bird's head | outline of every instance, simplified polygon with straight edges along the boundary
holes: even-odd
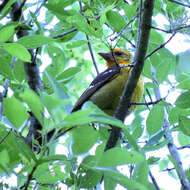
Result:
[[[131,53],[130,53],[127,51],[123,49],[115,48],[117,49],[115,49],[112,51],[105,53],[99,53],[99,55],[103,57],[106,60],[108,68],[113,66],[116,65],[115,61],[116,58],[119,65],[125,65],[130,64]],[[113,56],[114,53],[114,57]],[[113,58],[115,57],[115,59]]]

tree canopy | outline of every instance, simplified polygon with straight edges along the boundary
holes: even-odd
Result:
[[[190,38],[189,26],[190,0],[96,0],[32,0],[5,0],[0,2],[0,128],[0,188],[5,189],[38,189],[42,190],[65,189],[96,189],[100,188],[108,190],[123,188],[130,190],[152,190],[169,189],[171,184],[162,181],[162,175],[175,181],[177,189],[190,190],[190,185],[189,155],[190,141],[190,58],[189,49],[182,49],[176,54],[169,46],[172,42],[176,42],[174,49],[179,50],[178,40],[183,44],[189,44]],[[74,104],[93,79],[106,68],[105,62],[97,53],[112,50],[116,47],[125,49],[133,55],[131,62],[134,66],[124,92],[119,106],[113,117],[107,115],[90,102],[86,102],[80,111],[70,113]],[[140,74],[144,77],[144,99],[140,102],[131,102],[131,98]],[[110,137],[110,125],[117,127],[123,131],[116,146],[104,152]],[[133,104],[137,105],[135,112],[125,118],[123,112]],[[70,130],[74,125],[74,129]]]

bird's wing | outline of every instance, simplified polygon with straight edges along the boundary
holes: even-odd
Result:
[[[107,83],[115,78],[120,72],[121,68],[117,66],[114,66],[107,69],[103,72],[98,75],[91,83],[90,85],[83,93],[75,104],[72,110],[72,112],[79,110],[86,101],[88,101],[91,96],[99,89]]]

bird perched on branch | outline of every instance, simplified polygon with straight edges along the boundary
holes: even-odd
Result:
[[[129,76],[131,70],[130,59],[131,55],[128,51],[121,49],[117,48],[107,53],[99,53],[99,55],[103,57],[106,61],[108,67],[105,71],[101,73],[93,80],[89,86],[79,98],[72,110],[72,112],[79,110],[86,101],[91,101],[95,104],[102,110],[112,117],[119,103],[119,101]],[[132,102],[140,102],[143,94],[144,87],[141,75],[136,87],[136,88],[132,97]],[[111,134],[114,136],[111,140],[112,145],[106,146],[106,150],[116,145],[116,143],[120,135],[120,131],[115,128],[117,134]],[[58,131],[58,137],[70,130],[74,128],[72,127],[64,131]],[[48,140],[54,132],[54,129],[48,133]],[[130,111],[133,111],[135,108],[134,104],[130,107]]]
[[[84,92],[80,97],[74,106],[72,112],[79,110],[86,101],[90,100],[106,113],[112,116],[113,116],[114,113],[119,103],[120,98],[124,89],[125,84],[128,79],[131,68],[130,63],[131,54],[127,51],[123,49],[119,49],[117,48],[110,52],[106,53],[99,53],[99,55],[103,57],[106,61],[108,67],[105,71],[101,73],[94,79],[90,85]],[[141,99],[143,94],[144,88],[143,82],[142,80],[142,76],[141,76],[138,82],[132,98],[132,102],[140,102]],[[130,111],[132,111],[135,109],[135,105],[131,106]]]

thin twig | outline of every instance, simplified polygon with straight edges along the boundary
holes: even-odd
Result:
[[[76,28],[74,28],[70,30],[61,34],[56,35],[51,38],[54,38],[55,39],[63,37],[73,32],[75,32],[79,29]],[[100,16],[99,16],[95,19],[98,20],[100,19]]]
[[[190,28],[190,25],[186,25],[184,26],[180,26],[169,30],[165,30],[160,28],[154,27],[156,26],[151,26],[152,29],[153,27],[153,29],[167,33],[172,33],[188,28]]]
[[[21,11],[24,6],[27,0],[24,0],[21,4],[19,8]]]
[[[167,41],[160,45],[147,55],[146,55],[145,59],[146,59],[162,48],[165,47],[166,44],[170,42],[172,38],[177,34],[175,33],[173,33]]]
[[[136,48],[135,44],[132,43],[126,36],[122,35],[120,36],[125,39],[133,48]]]
[[[133,103],[132,101],[131,105],[146,105],[144,106],[154,105],[160,102],[161,101],[162,101],[166,98],[162,98],[160,99],[155,101],[147,102],[142,103],[144,102],[135,102]]]
[[[134,22],[134,21],[138,16],[140,14],[138,14],[133,17],[132,18],[121,30],[115,37],[110,40],[113,41],[117,39],[117,38],[121,36],[128,26],[133,22]]]
[[[48,0],[43,0],[39,7],[37,7],[36,12],[35,10],[34,14],[37,15],[43,6],[43,4]]]
[[[151,102],[153,101],[152,98],[152,97],[148,89],[146,87],[146,91]]]
[[[190,148],[190,144],[186,145],[176,148],[179,150],[185,149],[186,148]]]
[[[12,130],[11,128],[4,137],[0,140],[0,144],[4,143],[3,142],[9,135]]]
[[[147,102],[144,94],[143,97],[144,100],[146,104]],[[148,105],[147,104],[147,108],[150,112],[150,109]]]
[[[166,107],[164,107],[164,120],[163,129],[167,131],[168,131],[164,136],[165,138],[170,140],[167,146],[168,146],[169,151],[177,166],[176,171],[180,180],[182,187],[185,190],[190,190],[190,185],[188,180],[186,176],[185,175],[185,171],[184,171],[182,163],[180,159],[180,156],[177,149],[176,145],[174,143],[173,138],[171,134],[171,132],[169,132],[170,126],[170,122],[169,124],[168,117]],[[160,99],[161,97],[160,91],[158,87],[157,89],[154,89],[154,94],[155,92],[156,99]],[[155,70],[153,66],[151,68],[153,80],[157,82]]]
[[[95,59],[93,52],[91,43],[90,42],[89,36],[87,35],[86,34],[86,38],[88,42],[88,46],[92,60],[94,66],[97,74],[98,76],[99,72]]]
[[[172,33],[177,32],[184,29],[189,28],[190,28],[190,25],[186,25],[184,26],[180,26],[169,30],[165,30],[160,28],[154,27],[156,26],[151,26],[152,29],[153,27],[153,29],[167,33]]]
[[[160,171],[163,172],[167,172],[165,171],[169,172],[176,169],[177,168],[167,168]]]
[[[151,172],[152,171],[149,171],[149,175],[156,189],[156,190],[160,190],[159,186],[158,185],[156,180]]]
[[[139,10],[138,19],[139,20],[138,25],[138,33],[137,38],[138,36],[137,41],[136,47],[140,46],[139,45],[141,32],[142,17],[142,7],[143,5],[142,0],[140,0]]]
[[[31,180],[32,180],[33,176],[34,173],[38,166],[37,163],[33,168],[30,174],[29,174],[26,182],[24,186],[23,184],[24,190],[28,190],[29,185]]]
[[[98,76],[99,73],[97,65],[95,59],[93,52],[91,43],[90,42],[89,36],[86,34],[86,38],[88,42],[88,46],[92,60],[94,66],[97,74]],[[80,11],[81,15],[84,17],[85,17],[82,12],[83,10],[81,1],[79,1]]]
[[[53,36],[53,39],[61,38],[69,34],[77,31],[79,29],[76,28],[74,28],[70,30],[61,34],[60,34]]]
[[[190,5],[186,4],[183,3],[176,0],[167,0],[169,1],[183,6],[186,7],[190,8]]]
[[[112,56],[114,59],[115,65],[119,67],[120,67],[119,63],[118,62],[113,51],[113,49],[111,50]]]

